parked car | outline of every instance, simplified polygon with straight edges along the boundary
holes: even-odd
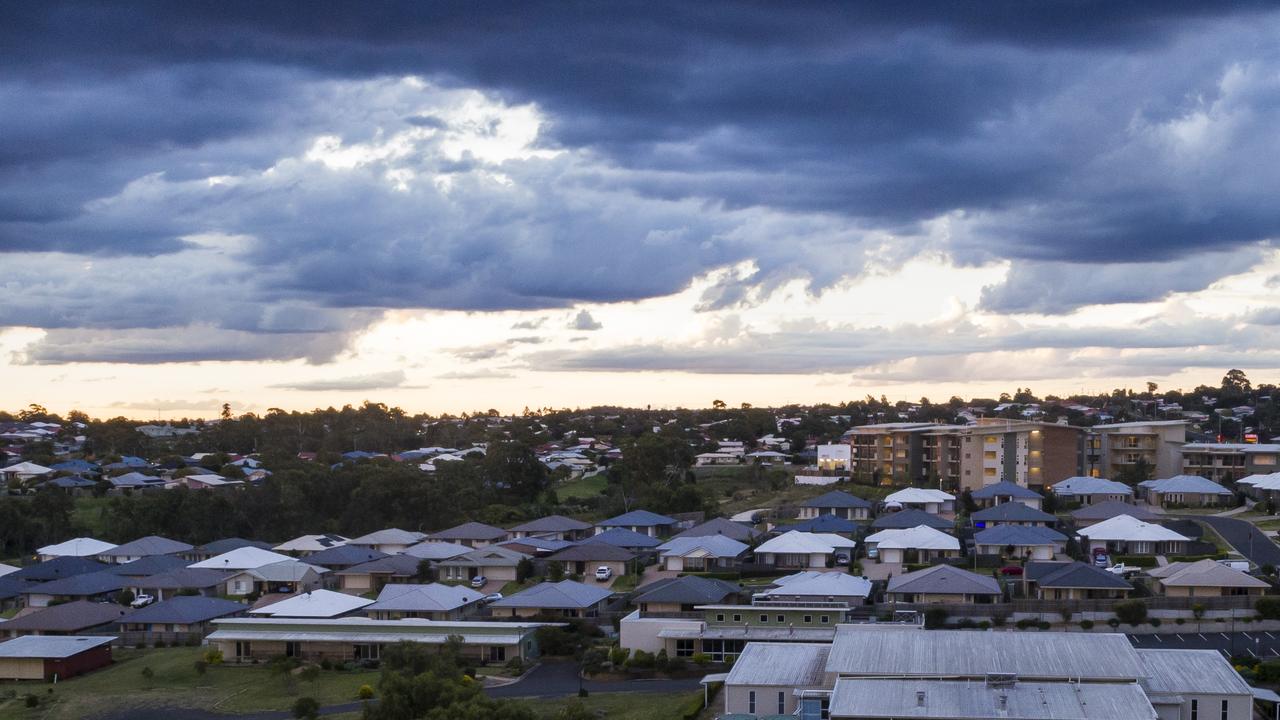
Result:
[[[1110,566],[1110,559],[1105,549],[1097,548],[1093,552],[1093,562],[1096,567],[1106,568]]]
[[[870,559],[878,559],[878,547],[871,547],[867,549],[867,557]]]
[[[499,600],[503,599],[504,595],[500,592],[497,592],[486,595],[484,599],[485,602],[495,602]]]
[[[146,594],[138,594],[130,604],[131,608],[139,608],[144,607],[155,602],[155,598],[153,596]]]
[[[607,566],[599,566],[595,572],[595,579],[598,581],[607,581],[613,577],[613,570]]]
[[[1137,573],[1142,569],[1136,566],[1127,566],[1121,563],[1107,568],[1105,569],[1109,572],[1124,577]]]
[[[841,552],[834,555],[834,560],[836,564],[841,565],[845,565],[849,564],[850,560],[850,556],[846,553]]]
[[[484,586],[488,581],[487,576],[479,575],[472,578],[469,585],[473,588],[480,588]]]
[[[1007,566],[1000,569],[1000,574],[1006,576],[1021,576],[1023,573],[1023,568],[1019,566]]]

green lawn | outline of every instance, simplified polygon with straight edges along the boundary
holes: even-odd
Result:
[[[644,694],[626,693],[593,694],[583,699],[574,698],[544,699],[530,700],[526,703],[543,717],[550,718],[569,702],[580,702],[590,711],[608,720],[669,720],[677,717],[693,696],[702,697],[701,690],[690,693],[672,694],[648,693]]]
[[[106,533],[106,528],[101,514],[110,499],[106,497],[83,496],[75,498],[72,514],[72,520],[74,525],[84,530],[85,534],[92,537],[100,537]]]
[[[377,671],[326,671],[313,683],[294,680],[290,689],[284,679],[264,666],[211,666],[203,677],[194,670],[194,662],[203,656],[204,648],[170,648],[144,651],[121,650],[116,653],[117,662],[111,667],[57,684],[0,683],[0,691],[11,688],[18,692],[18,698],[0,705],[0,720],[69,720],[105,710],[138,707],[183,707],[209,709],[228,713],[288,709],[297,697],[304,695],[315,697],[322,706],[354,701],[359,687],[365,683],[377,687]],[[48,687],[54,687],[53,702],[29,711],[21,703],[27,692],[46,697]],[[141,673],[144,667],[150,667],[154,675],[149,680]]]
[[[604,490],[607,484],[607,477],[601,473],[596,475],[569,480],[559,485],[554,488],[559,499],[564,500],[571,498],[577,498],[584,499],[596,497]]]

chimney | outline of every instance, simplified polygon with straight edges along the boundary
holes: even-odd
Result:
[[[917,707],[924,707],[926,695],[925,691],[921,690],[916,692]]]

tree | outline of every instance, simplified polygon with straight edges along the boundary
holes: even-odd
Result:
[[[297,699],[294,703],[292,709],[292,714],[294,718],[305,720],[312,720],[318,717],[320,706],[318,702],[315,698],[303,696]]]
[[[550,481],[546,467],[538,458],[533,449],[518,440],[490,444],[482,465],[488,481],[496,489],[509,495],[517,502],[533,502],[549,487]]]
[[[726,403],[722,400],[717,399],[712,401],[712,408],[716,410],[722,410],[726,409]]]
[[[1117,619],[1134,627],[1146,621],[1148,611],[1147,605],[1140,600],[1131,600],[1118,602],[1112,607]]]

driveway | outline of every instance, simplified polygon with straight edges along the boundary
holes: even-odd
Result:
[[[502,698],[535,697],[539,698],[573,696],[577,694],[579,689],[578,664],[572,661],[546,661],[514,683],[485,689],[485,693],[491,697]],[[669,679],[658,678],[654,679],[616,681],[601,681],[583,680],[581,686],[593,693],[627,692],[650,693],[676,693],[700,689],[700,678]]]
[[[1236,550],[1258,566],[1269,565],[1280,567],[1280,548],[1261,531],[1249,522],[1229,517],[1209,516],[1202,516],[1196,518],[1212,527]]]

